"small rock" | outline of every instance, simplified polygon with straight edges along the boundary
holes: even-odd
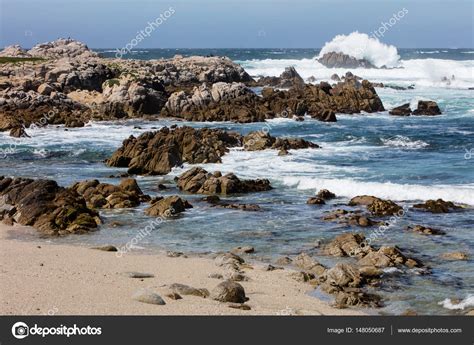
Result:
[[[105,245],[107,246],[96,247],[90,248],[92,249],[101,250],[99,251],[113,252],[117,252],[118,250],[115,246],[111,245]]]
[[[153,274],[137,272],[125,272],[121,275],[124,275],[125,277],[141,279],[144,278],[154,278],[154,276]]]
[[[245,303],[248,299],[245,294],[245,290],[244,290],[243,286],[238,283],[228,280],[227,280],[217,285],[212,291],[211,294],[211,298],[218,301],[222,302]]]
[[[467,253],[461,252],[450,252],[446,253],[443,253],[440,257],[446,260],[458,261],[459,260],[467,260],[469,259],[469,255]]]
[[[131,298],[135,300],[143,303],[159,305],[164,305],[166,304],[164,300],[157,294],[153,292],[141,289],[136,292]]]
[[[307,204],[316,205],[324,205],[325,203],[325,202],[322,198],[318,197],[311,197],[307,200]]]
[[[205,298],[209,296],[209,291],[206,289],[199,288],[201,289],[194,288],[183,284],[175,283],[169,287],[172,292],[177,293],[183,295],[191,295]]]
[[[185,253],[172,251],[167,251],[166,256],[169,257],[175,258],[180,257],[187,257],[183,254]]]
[[[336,196],[335,194],[326,189],[322,189],[317,193],[317,197],[318,197],[324,200],[327,200],[335,198]]]
[[[223,275],[219,273],[212,273],[208,275],[209,278],[216,279],[223,279]]]
[[[276,260],[275,263],[279,265],[290,265],[293,261],[292,259],[286,256],[285,257],[281,257]]]
[[[238,254],[247,254],[254,253],[255,251],[254,247],[250,246],[238,246],[240,247],[236,247],[231,250],[231,253]]]
[[[251,310],[251,307],[245,304],[240,304],[236,303],[234,304],[229,304],[228,307],[230,308],[244,310]]]
[[[265,265],[264,270],[267,271],[281,270],[285,269],[283,267],[275,266],[274,266],[270,264],[266,266]]]
[[[177,300],[182,299],[182,296],[177,293],[173,292],[166,294],[165,296],[173,300]]]

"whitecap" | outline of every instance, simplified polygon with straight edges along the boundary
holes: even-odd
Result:
[[[463,310],[466,308],[474,307],[474,295],[470,293],[467,297],[458,303],[453,302],[450,298],[447,298],[437,304],[441,305],[445,308],[451,310]]]

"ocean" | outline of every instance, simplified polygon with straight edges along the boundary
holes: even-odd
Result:
[[[376,89],[386,109],[410,102],[415,109],[419,99],[436,100],[444,115],[432,117],[393,117],[386,112],[349,115],[337,114],[338,123],[324,123],[308,118],[302,122],[286,119],[271,120],[266,123],[241,124],[227,123],[189,123],[164,120],[151,122],[140,120],[89,123],[83,128],[71,128],[66,131],[63,126],[29,129],[30,139],[14,139],[0,132],[0,148],[4,154],[0,160],[0,174],[53,179],[66,186],[81,180],[96,178],[103,182],[117,183],[117,179],[108,176],[123,173],[124,169],[106,167],[103,162],[131,134],[138,135],[153,128],[174,124],[198,127],[218,127],[245,133],[266,128],[274,136],[300,137],[317,143],[322,148],[293,151],[287,156],[278,156],[276,151],[245,152],[236,148],[224,156],[222,164],[201,164],[208,171],[233,172],[244,178],[268,178],[275,188],[271,191],[228,198],[236,201],[259,204],[264,211],[256,212],[211,208],[196,195],[184,195],[195,206],[178,219],[164,222],[134,248],[137,252],[165,249],[197,253],[224,251],[239,245],[251,245],[256,248],[255,259],[270,261],[282,255],[296,255],[303,251],[312,252],[321,263],[331,265],[342,260],[318,255],[318,244],[344,232],[359,232],[369,235],[374,228],[357,228],[321,220],[325,213],[336,208],[344,208],[351,196],[366,194],[393,200],[409,209],[374,245],[397,245],[408,255],[418,258],[431,268],[431,274],[423,275],[417,270],[386,269],[386,283],[374,290],[385,298],[385,306],[375,312],[385,314],[398,314],[410,308],[421,314],[456,314],[474,303],[474,266],[472,262],[474,243],[474,97],[474,53],[473,49],[398,49],[398,57],[393,56],[393,69],[351,69],[353,73],[374,82],[413,88],[404,90],[385,88]],[[143,49],[134,51],[126,57],[138,59],[155,59],[195,55],[227,56],[244,67],[251,76],[278,76],[287,66],[294,66],[303,78],[315,77],[317,82],[329,80],[334,73],[343,75],[347,69],[328,69],[315,60],[321,49]],[[106,210],[101,213],[106,221],[99,231],[86,235],[65,237],[53,241],[85,245],[108,244],[123,245],[152,220],[143,214],[144,205],[132,210]],[[147,194],[180,194],[172,179],[190,167],[186,164],[166,176],[136,177],[141,187]],[[409,207],[418,201],[438,198],[464,204],[464,209],[446,214],[433,214],[413,210]],[[339,197],[323,206],[306,205],[306,200],[325,187]],[[445,236],[423,236],[405,230],[406,226],[420,224],[446,230]],[[463,251],[471,254],[470,261],[447,261],[439,257],[443,252]],[[114,57],[114,49],[96,49],[103,57]],[[166,191],[158,191],[159,182],[169,186]]]

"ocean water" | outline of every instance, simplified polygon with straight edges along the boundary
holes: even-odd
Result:
[[[472,49],[398,49],[397,69],[353,69],[352,73],[373,81],[402,86],[414,85],[414,90],[376,89],[386,109],[408,102],[415,106],[419,99],[431,99],[437,101],[444,115],[433,117],[392,117],[386,112],[352,115],[338,114],[338,123],[323,123],[308,118],[303,122],[281,119],[251,124],[217,123],[196,123],[138,120],[92,123],[83,128],[65,129],[59,125],[29,130],[30,138],[14,140],[5,133],[0,133],[0,175],[10,175],[51,178],[66,186],[76,181],[94,178],[113,184],[119,181],[108,176],[127,170],[106,167],[103,162],[129,136],[171,124],[216,127],[246,133],[264,128],[275,136],[301,137],[319,144],[321,149],[291,151],[289,156],[279,157],[276,151],[247,152],[237,148],[225,155],[222,164],[202,164],[209,171],[233,172],[244,178],[269,178],[275,188],[271,191],[230,197],[225,199],[248,203],[258,203],[263,209],[262,213],[212,208],[195,195],[183,195],[195,206],[177,219],[163,222],[135,246],[133,250],[146,252],[158,249],[167,249],[198,253],[228,250],[238,245],[253,245],[256,249],[255,259],[271,260],[281,255],[294,255],[304,251],[312,252],[322,263],[331,265],[343,259],[318,256],[317,244],[345,232],[360,232],[368,235],[377,228],[358,228],[321,220],[325,213],[336,208],[347,208],[347,200],[357,195],[368,194],[393,200],[409,209],[383,236],[375,241],[375,245],[397,245],[407,254],[420,259],[431,268],[431,274],[423,275],[417,270],[387,270],[385,283],[374,291],[384,296],[386,306],[376,312],[397,314],[411,308],[423,314],[451,314],[462,313],[473,304],[474,284],[474,266],[472,261],[449,262],[439,258],[443,252],[462,251],[473,254],[474,242],[474,106],[473,91],[467,89],[474,86],[474,57]],[[294,66],[304,78],[315,76],[318,81],[328,80],[333,73],[344,74],[346,69],[327,69],[315,60],[320,49],[144,49],[131,53],[130,58],[149,59],[167,58],[176,55],[226,55],[241,65],[253,76],[279,75],[287,66]],[[107,210],[102,212],[105,223],[99,231],[87,235],[67,237],[52,241],[86,245],[107,244],[124,245],[153,220],[143,214],[144,205],[133,210]],[[147,194],[180,194],[172,179],[190,167],[187,163],[165,176],[136,177],[140,185]],[[408,208],[417,201],[441,198],[466,205],[463,209],[447,214],[434,215]],[[338,198],[322,206],[306,205],[306,199],[324,187],[337,194]],[[446,236],[424,236],[405,231],[407,225],[421,224],[446,230]],[[103,56],[113,56],[113,49],[101,49]],[[164,192],[157,189],[159,182],[171,187]]]

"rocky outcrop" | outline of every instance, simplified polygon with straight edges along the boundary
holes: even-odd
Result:
[[[258,86],[267,86],[279,88],[304,87],[305,83],[302,77],[298,73],[295,68],[291,66],[292,67],[286,67],[284,71],[279,77],[262,77],[256,82],[251,85]]]
[[[194,88],[192,92],[181,91],[173,93],[169,98],[161,115],[167,117],[176,117],[183,118],[190,121],[230,121],[243,123],[264,121],[267,118],[273,117],[270,113],[264,106],[257,95],[242,83],[228,83],[220,82],[213,84],[210,88],[206,83]]]
[[[370,211],[372,215],[377,216],[388,216],[395,215],[403,211],[402,207],[390,200],[385,200],[372,196],[368,196],[357,196],[351,199],[349,203],[350,206],[363,205],[367,206],[368,211]]]
[[[255,204],[246,204],[229,201],[222,201],[218,196],[214,195],[203,198],[202,200],[208,202],[212,207],[216,207],[230,209],[235,209],[245,211],[249,211],[256,212],[261,211],[261,209],[259,205]]]
[[[312,85],[308,84],[300,88],[292,88],[286,91],[282,90],[278,91],[270,89],[262,93],[263,99],[269,110],[275,114],[286,114],[287,117],[292,116],[302,116],[306,114],[321,121],[332,122],[336,121],[335,112],[350,114],[360,113],[361,111],[370,112],[384,111],[383,105],[371,83],[365,80],[361,82],[355,79],[347,79],[346,81],[340,82],[333,86],[323,82],[317,85]]]
[[[272,136],[267,132],[263,131],[255,131],[250,133],[243,137],[243,142],[245,150],[250,151],[255,151],[269,149],[286,150],[295,149],[318,148],[320,147],[318,145],[303,139],[281,138],[276,138]]]
[[[322,254],[327,255],[344,257],[349,256],[358,258],[358,265],[364,267],[373,267],[380,268],[405,266],[409,268],[417,267],[421,267],[422,265],[417,259],[406,257],[397,247],[381,246],[378,250],[367,243],[364,236],[360,234],[345,233],[336,237],[322,248]]]
[[[104,82],[102,88],[103,88],[102,99],[97,108],[101,114],[105,114],[107,118],[111,117],[116,118],[128,118],[137,117],[145,115],[158,115],[168,100],[168,96],[163,85],[158,81],[137,80],[127,77],[119,79],[111,79]]]
[[[39,44],[35,46],[28,51],[28,55],[33,57],[37,57],[53,59],[81,57],[86,58],[91,57],[95,57],[98,55],[91,51],[84,43],[71,39],[62,39],[62,38],[55,41]]]
[[[361,234],[346,233],[337,236],[330,242],[327,245],[323,246],[322,251],[324,255],[339,256],[337,257],[351,256],[362,257],[368,253],[372,249],[365,241],[365,237]]]
[[[39,127],[55,124],[65,124],[71,127],[83,126],[91,116],[91,112],[89,108],[68,98],[62,93],[53,92],[48,96],[42,95],[34,91],[27,91],[29,92],[11,90],[4,93],[0,99],[0,130],[9,130],[22,126],[27,128],[32,125]]]
[[[29,56],[26,49],[24,49],[19,45],[12,45],[6,47],[1,51],[0,52],[0,57],[21,57],[19,58],[29,57]]]
[[[171,197],[159,198],[152,203],[152,206],[146,209],[145,213],[150,216],[158,216],[167,218],[172,217],[179,214],[183,212],[187,209],[192,208],[192,205],[187,201],[178,196],[169,196]]]
[[[418,108],[413,111],[411,110],[409,102],[398,107],[393,108],[389,113],[390,115],[401,116],[418,115],[433,116],[442,114],[442,113],[437,103],[433,101],[424,101],[420,100],[418,103]]]
[[[3,218],[11,218],[13,221],[23,225],[32,226],[43,233],[49,235],[56,235],[79,234],[88,232],[95,229],[100,222],[100,218],[96,212],[87,207],[86,202],[75,190],[58,186],[56,182],[51,180],[0,177],[0,205],[3,205],[0,210]]]
[[[272,189],[268,180],[240,180],[237,176],[232,173],[222,175],[219,171],[212,174],[199,167],[195,167],[185,172],[176,179],[178,188],[183,191],[191,193],[206,194],[228,194],[245,193],[265,191]]]
[[[419,204],[415,204],[413,207],[417,209],[421,209],[432,213],[447,213],[453,210],[455,210],[461,208],[461,207],[456,205],[452,202],[448,201],[444,201],[443,199],[438,199],[436,200],[428,200],[424,203]]]
[[[340,223],[350,225],[363,227],[367,227],[380,224],[379,222],[374,221],[366,214],[365,214],[360,210],[350,211],[342,209],[337,209],[326,214],[323,218],[323,220],[328,221],[336,221]]]
[[[433,116],[442,114],[440,109],[437,103],[433,101],[424,101],[420,100],[418,103],[417,109],[413,111],[413,115],[422,115]]]
[[[444,231],[437,229],[429,227],[426,227],[422,225],[416,225],[412,227],[407,227],[407,231],[411,231],[425,235],[444,235],[446,234]]]
[[[407,103],[400,106],[396,107],[389,111],[390,116],[391,115],[398,116],[408,116],[412,114],[412,111],[409,103]]]
[[[368,61],[364,59],[356,59],[356,58],[343,53],[334,52],[330,52],[325,54],[320,58],[318,60],[320,63],[329,68],[378,68],[372,64]]]
[[[127,167],[130,174],[142,174],[161,175],[169,173],[173,167],[179,166],[186,162],[193,164],[202,163],[216,163],[221,161],[221,157],[227,152],[229,147],[239,146],[241,137],[237,134],[218,129],[196,129],[189,127],[183,127],[172,129],[165,127],[156,132],[147,132],[136,138],[132,136],[124,141],[121,147],[107,161],[107,165],[117,167]]]
[[[101,183],[97,180],[90,180],[76,183],[71,188],[84,197],[89,208],[102,208],[106,209],[115,208],[132,208],[138,206],[140,202],[149,200],[149,196],[144,196],[135,179],[123,179],[119,185],[114,185],[105,183]]]

